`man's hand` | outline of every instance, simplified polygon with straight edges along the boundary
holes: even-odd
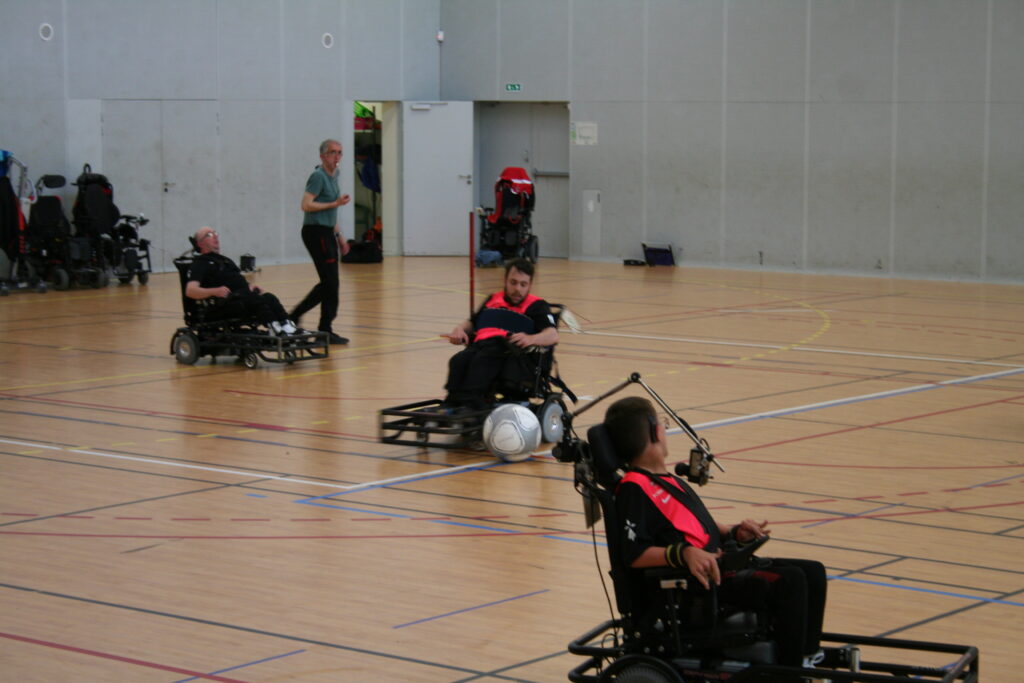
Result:
[[[340,196],[335,201],[333,206],[338,207],[348,204],[350,200],[350,196],[348,194],[344,194]]]
[[[457,325],[448,336],[449,342],[454,345],[465,345],[469,343],[469,337],[464,327]]]
[[[721,553],[713,554],[694,546],[687,546],[682,553],[688,568],[693,575],[706,589],[710,589],[710,582],[720,586],[721,578],[717,558]]]
[[[509,342],[518,347],[523,348],[536,345],[534,338],[535,335],[531,335],[521,332],[517,332],[508,337]]]
[[[351,246],[348,241],[344,239],[342,235],[336,234],[337,239],[339,243],[340,252],[342,256],[346,255],[351,251]]]
[[[762,536],[769,535],[770,533],[767,520],[760,522],[750,519],[745,519],[735,527],[735,531],[734,535],[737,541],[742,543],[746,543]]]
[[[227,298],[231,294],[231,290],[226,286],[220,286],[208,290],[211,297],[222,298]]]

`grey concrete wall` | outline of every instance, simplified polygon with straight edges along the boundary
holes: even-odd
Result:
[[[221,226],[231,253],[249,250],[270,262],[304,259],[295,237],[302,181],[317,161],[315,145],[326,136],[350,145],[351,100],[439,99],[511,102],[569,102],[572,122],[597,124],[597,144],[570,146],[569,255],[583,257],[583,193],[600,191],[600,230],[594,259],[638,257],[640,241],[670,242],[684,249],[684,264],[1023,282],[1024,274],[1024,6],[1019,0],[174,0],[0,0],[0,36],[5,68],[0,71],[0,146],[13,149],[35,174],[58,171],[74,177],[85,160],[111,175],[123,210],[148,212],[165,258],[179,251],[180,235],[201,220]],[[55,28],[49,42],[37,35],[43,21]],[[345,163],[342,184],[352,187],[351,168]],[[335,39],[330,49],[320,43],[328,31]]]
[[[639,256],[640,241],[669,242],[684,249],[684,263],[759,268],[1023,282],[1024,271],[1024,2],[1013,0],[442,0],[442,98],[508,101],[543,99],[570,101],[572,121],[597,123],[598,144],[571,147],[571,255],[582,258],[582,196],[590,190],[601,191],[600,256],[608,260]],[[503,90],[510,80],[524,85],[518,94]]]
[[[306,177],[318,162],[317,145],[326,137],[338,138],[351,151],[353,99],[399,100],[439,98],[440,55],[436,38],[441,0],[0,0],[0,36],[5,68],[0,71],[0,147],[13,150],[34,175],[57,171],[73,179],[86,161],[110,177],[122,212],[145,212],[153,221],[143,233],[155,242],[156,267],[168,269],[172,258],[188,246],[184,236],[206,222],[218,226],[227,254],[255,253],[262,264],[307,260],[298,234],[301,217],[299,204]],[[350,192],[354,181],[350,163],[344,163],[341,182]],[[44,42],[37,33],[43,22],[53,25],[53,39]],[[351,208],[343,209],[343,224],[351,226]],[[325,32],[334,38],[329,48],[322,43]]]

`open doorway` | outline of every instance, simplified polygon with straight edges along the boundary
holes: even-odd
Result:
[[[375,102],[353,101],[353,133],[352,156],[354,167],[354,185],[352,201],[353,222],[352,237],[355,242],[347,260],[376,261],[383,255],[383,199],[382,195],[383,145],[383,103]]]

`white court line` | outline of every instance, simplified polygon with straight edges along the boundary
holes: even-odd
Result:
[[[448,473],[470,468],[478,467],[493,463],[488,461],[441,469],[428,472],[422,472],[366,483],[346,485],[313,481],[289,477],[276,476],[259,472],[226,469],[134,456],[123,455],[91,450],[77,449],[45,444],[10,440],[0,438],[0,443],[59,451],[154,464],[166,466],[229,474],[261,479],[318,486],[347,491],[396,483],[409,479],[417,479],[437,474]]]
[[[182,468],[260,478],[266,480],[305,484],[348,491],[391,484],[410,479],[416,479],[478,467],[493,463],[488,461],[418,473],[353,485],[343,485],[251,472],[226,469],[90,450],[67,448],[53,445],[4,439],[0,438],[0,443],[118,459]],[[1006,376],[1024,372],[1024,366],[1013,369],[891,390],[815,403],[725,419],[693,425],[694,429],[714,427],[808,411],[905,394]],[[534,456],[550,456],[551,449],[530,454]],[[679,428],[668,430],[669,434],[681,433]]]
[[[692,425],[694,430],[710,428],[775,417],[859,402],[884,398],[956,385],[1024,373],[1024,367],[1016,367],[1007,370],[961,378],[946,380],[857,396],[842,398],[799,406],[728,418]],[[665,431],[670,435],[682,433],[682,428],[676,427]],[[551,449],[545,451],[533,453],[534,456],[551,456]]]
[[[775,345],[739,342],[730,342],[688,338],[593,331],[584,330],[583,334],[590,335],[661,341],[769,349],[783,349],[810,352],[897,359],[926,361],[1014,368],[1019,368],[1021,365],[999,362],[957,359],[911,355],[879,353],[874,352],[839,350],[814,347]]]

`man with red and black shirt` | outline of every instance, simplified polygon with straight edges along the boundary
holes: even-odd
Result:
[[[515,259],[506,266],[503,290],[492,294],[471,318],[457,325],[447,337],[452,344],[468,346],[450,359],[448,380],[444,388],[449,392],[445,402],[450,405],[482,409],[487,405],[487,394],[495,379],[500,375],[509,356],[510,346],[525,349],[532,346],[553,346],[559,339],[554,317],[546,301],[530,293],[534,276],[534,265],[526,259]]]
[[[663,566],[686,568],[706,588],[717,585],[719,604],[766,610],[772,617],[771,628],[778,647],[779,664],[812,665],[818,652],[827,590],[826,572],[820,562],[796,559],[771,559],[764,567],[722,572],[717,561],[723,540],[730,537],[743,544],[769,533],[766,522],[747,519],[732,527],[716,522],[692,488],[684,480],[669,473],[665,424],[659,421],[652,403],[643,397],[630,397],[614,402],[603,419],[610,439],[623,463],[624,475],[615,494],[616,508],[623,527],[619,530],[624,564],[629,567],[630,593],[640,600],[639,611],[647,610],[642,569]]]

